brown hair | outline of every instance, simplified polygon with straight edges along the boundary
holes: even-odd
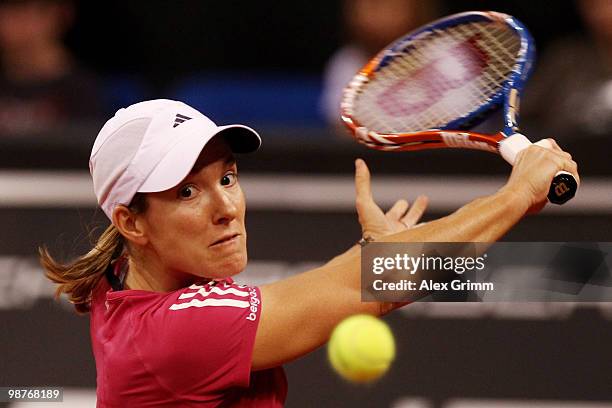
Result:
[[[101,235],[91,250],[85,254],[67,263],[58,262],[50,254],[46,246],[39,247],[39,255],[41,264],[45,270],[45,276],[58,285],[55,292],[56,299],[60,297],[62,293],[66,293],[70,302],[74,304],[77,313],[89,313],[92,292],[103,277],[110,264],[124,252],[124,239],[117,228],[112,223]],[[146,196],[141,193],[137,193],[128,207],[134,213],[141,213],[146,211]]]

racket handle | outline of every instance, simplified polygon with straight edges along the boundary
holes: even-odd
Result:
[[[560,171],[553,178],[547,197],[550,202],[556,204],[563,204],[575,196],[578,186],[577,182],[572,174],[566,171]],[[513,165],[519,152],[528,147],[532,144],[524,135],[517,133],[506,138],[499,143],[499,151],[503,158],[509,163]],[[534,144],[549,149],[552,147],[548,140],[544,139]]]

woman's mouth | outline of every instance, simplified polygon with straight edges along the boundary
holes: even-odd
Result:
[[[232,243],[236,242],[240,234],[236,233],[232,234],[228,234],[222,237],[218,240],[214,242],[209,246],[213,247],[216,247],[224,245],[232,244]]]

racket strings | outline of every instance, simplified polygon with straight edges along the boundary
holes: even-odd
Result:
[[[495,90],[495,86],[486,86],[496,82],[490,76],[488,72],[484,70],[482,75],[489,76],[489,82],[478,84],[474,81],[465,81],[462,85],[468,88],[468,93],[465,89],[460,92],[459,98],[448,99],[440,98],[441,105],[432,107],[424,112],[424,117],[427,124],[420,126],[433,127],[432,124],[437,124],[441,122],[447,122],[458,117],[467,106],[473,105],[483,98],[483,93],[489,92],[489,94]],[[457,31],[454,36],[457,40],[464,41],[474,35],[474,28],[479,25],[472,25],[469,30],[467,26],[457,26]],[[452,90],[452,86],[449,87],[449,83],[442,81],[438,82],[436,81],[431,89],[430,95],[438,96],[443,95],[447,92]],[[432,43],[432,47],[438,48],[444,46],[443,42],[449,42],[444,36],[440,36],[435,43]],[[440,118],[440,110],[446,113],[446,117]],[[432,83],[426,83],[425,86],[431,86]],[[452,63],[456,61],[451,60],[446,63]]]
[[[520,39],[510,28],[496,24],[479,22],[458,25],[444,30],[431,31],[415,40],[394,55],[391,61],[377,72],[365,86],[369,88],[367,92],[362,92],[355,101],[354,116],[365,127],[380,133],[406,133],[429,129],[441,128],[456,118],[463,117],[474,111],[501,91],[514,66],[520,47]]]
[[[401,81],[407,82],[407,73],[414,72],[418,72],[424,68],[424,62],[431,58],[427,54],[428,49],[435,50],[447,46],[441,37],[432,32],[429,36],[422,39],[415,43],[411,51],[396,59],[396,64],[389,64],[388,68],[380,73],[380,85],[398,83]],[[416,80],[406,84],[408,85],[413,84],[412,89],[404,89],[404,96],[403,101],[397,100],[392,101],[400,107],[416,99],[425,102],[429,101],[428,94],[437,94],[445,91],[445,85],[435,81],[428,81],[427,87],[423,87],[420,81]],[[391,129],[404,128],[408,125],[402,119],[401,114],[387,119],[391,119],[387,127],[390,133]],[[423,110],[421,120],[426,123],[433,123],[436,119],[432,114],[432,110]],[[379,92],[373,92],[369,95],[370,103],[379,105],[381,101],[376,99],[381,99]],[[373,112],[375,120],[381,117],[377,113]],[[412,94],[408,93],[412,90]]]
[[[401,72],[405,75],[406,70],[414,69],[417,64],[423,60],[422,53],[407,55],[401,59],[403,72],[400,70],[392,70],[397,78]],[[427,96],[436,95],[443,95],[447,90],[448,84],[443,81],[427,81]],[[429,43],[431,49],[438,50],[448,48],[449,42],[445,36],[438,36]],[[473,30],[466,30],[464,26],[459,26],[459,30],[455,37],[463,40],[473,34]],[[431,109],[425,111],[423,115],[425,122],[436,122],[440,121],[439,114],[435,117],[431,114],[435,110]],[[456,116],[459,112],[453,109],[457,103],[448,106],[444,106],[445,110],[450,116],[454,115]],[[478,92],[471,92],[472,95],[481,96]],[[417,46],[413,49],[420,50],[425,48]],[[475,91],[480,89],[473,87]],[[414,81],[419,85],[418,81]],[[423,100],[427,103],[429,101]],[[417,92],[417,98],[419,97]],[[466,102],[464,98],[463,102]]]
[[[488,48],[488,42],[484,42],[483,46],[488,49],[486,50],[489,55],[496,60],[488,66],[489,69],[483,71],[483,75],[486,79],[480,83],[483,87],[488,87],[490,92],[494,92],[499,88],[496,85],[506,80],[515,61],[517,56],[519,43],[515,34],[509,30],[499,30],[488,36],[493,46]],[[480,33],[485,34],[482,27],[480,27]]]

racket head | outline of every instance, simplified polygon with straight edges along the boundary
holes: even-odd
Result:
[[[532,70],[536,47],[526,27],[512,16],[495,12],[465,12],[439,19],[404,36],[389,45],[362,68],[345,89],[341,104],[342,120],[360,142],[372,148],[383,150],[416,150],[445,147],[457,147],[496,151],[499,140],[518,131],[518,109],[520,94]],[[504,127],[500,133],[492,136],[466,132],[500,107],[504,108]]]

